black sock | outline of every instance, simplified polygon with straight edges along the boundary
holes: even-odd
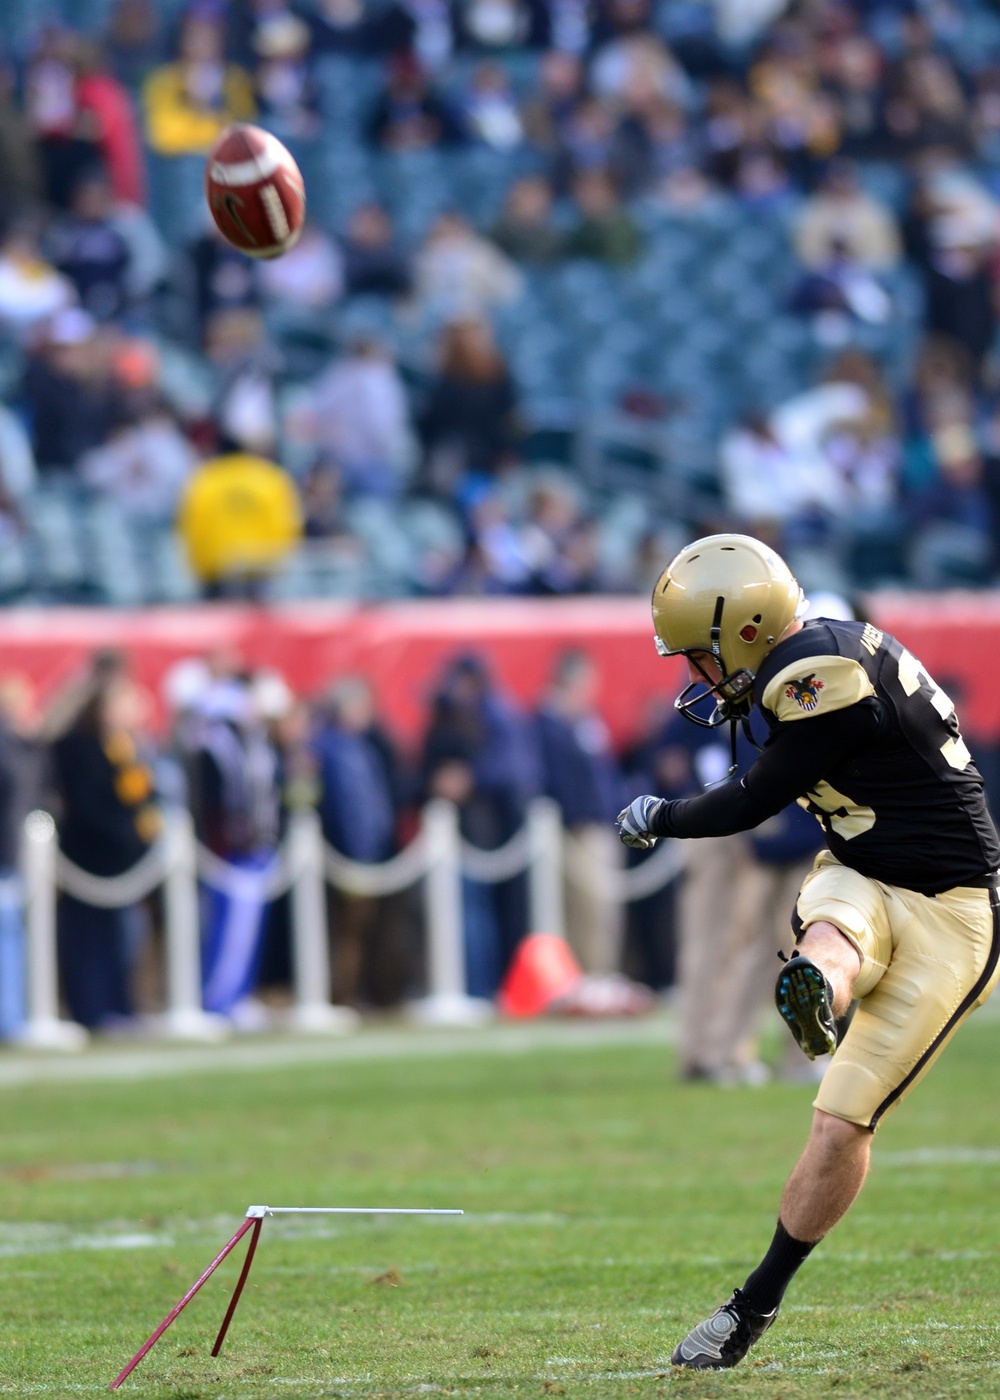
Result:
[[[786,1289],[795,1273],[814,1248],[816,1244],[799,1241],[789,1235],[779,1219],[773,1239],[767,1252],[760,1264],[749,1276],[741,1291],[750,1308],[759,1313],[769,1313],[780,1305]]]

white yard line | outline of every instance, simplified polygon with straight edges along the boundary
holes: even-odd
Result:
[[[41,1221],[0,1221],[0,1258],[39,1256],[84,1250],[130,1251],[151,1248],[174,1248],[182,1243],[187,1246],[194,1240],[204,1241],[207,1250],[216,1239],[221,1243],[240,1213],[235,1210],[232,1216],[177,1221],[158,1231],[137,1230],[132,1222],[117,1220],[97,1222],[87,1225],[70,1226]],[[268,1220],[265,1236],[288,1241],[307,1239],[311,1241],[359,1237],[362,1231],[384,1231],[391,1221],[389,1216],[374,1215],[339,1225],[323,1224],[293,1218]],[[570,1218],[549,1213],[465,1213],[459,1228],[549,1228],[570,1223]],[[358,1263],[339,1269],[333,1264],[322,1266],[332,1272],[365,1272],[380,1266]],[[440,1218],[411,1217],[407,1224],[441,1226]],[[431,1261],[409,1264],[409,1270],[436,1270],[440,1266]],[[393,1225],[399,1223],[398,1217],[391,1218]],[[460,1222],[448,1221],[449,1228]]]
[[[966,1165],[977,1165],[992,1166],[1000,1163],[1000,1148],[950,1146],[943,1148],[926,1147],[904,1150],[873,1152],[872,1160],[874,1166],[883,1168],[898,1167],[906,1168]]]
[[[267,1071],[295,1065],[468,1055],[519,1055],[540,1049],[584,1050],[599,1046],[670,1045],[674,1040],[674,1018],[664,1014],[631,1021],[535,1022],[528,1024],[500,1024],[467,1030],[371,1029],[348,1038],[322,1037],[247,1040],[209,1046],[172,1045],[138,1046],[134,1043],[93,1048],[71,1056],[6,1051],[0,1057],[0,1090],[40,1082],[135,1081],[189,1074]]]
[[[25,1052],[9,1046],[0,1048],[0,1090],[41,1082],[139,1081],[190,1074],[257,1072],[297,1065],[343,1063],[475,1054],[495,1056],[524,1054],[540,1050],[585,1050],[602,1046],[670,1046],[676,1042],[676,1021],[671,1009],[633,1020],[499,1022],[470,1029],[424,1029],[412,1026],[365,1028],[355,1035],[238,1039],[219,1045],[201,1045],[137,1042],[98,1044],[76,1054]],[[1000,996],[977,1014],[977,1019],[1000,1019]]]

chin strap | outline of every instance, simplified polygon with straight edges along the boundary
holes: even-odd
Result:
[[[730,719],[731,761],[731,765],[727,773],[727,779],[733,777],[738,768],[738,756],[737,752],[738,730],[741,726],[745,738],[758,752],[762,752],[762,747],[757,741],[752,732],[748,714]]]

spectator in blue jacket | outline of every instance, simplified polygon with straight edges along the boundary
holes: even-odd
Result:
[[[590,654],[580,649],[568,649],[557,656],[549,685],[537,710],[536,725],[545,792],[559,804],[569,842],[565,895],[566,925],[571,943],[585,972],[599,976],[620,972],[624,923],[622,905],[609,897],[607,872],[617,870],[623,864],[612,824],[622,790],[621,773],[608,730],[595,705],[600,675]]]
[[[340,853],[358,862],[373,863],[387,859],[393,852],[396,819],[391,759],[385,745],[376,738],[374,696],[366,680],[358,676],[344,676],[337,681],[325,699],[313,738],[320,790],[318,807],[325,839]],[[340,1003],[357,1006],[362,1000],[366,956],[376,935],[382,903],[378,898],[334,889],[329,903],[333,962],[333,998]]]
[[[482,657],[472,653],[459,656],[448,664],[433,700],[431,723],[424,743],[423,786],[426,795],[448,797],[458,804],[464,836],[486,850],[502,845],[524,824],[530,799],[541,792],[541,774],[534,726],[495,684]],[[466,951],[470,994],[492,997],[509,957],[527,929],[526,884],[523,874],[510,880],[485,886],[465,881]]]

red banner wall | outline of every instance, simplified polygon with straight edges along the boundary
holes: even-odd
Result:
[[[678,665],[659,659],[654,651],[648,604],[644,598],[581,598],[566,600],[487,600],[405,601],[371,605],[319,602],[269,609],[216,605],[138,612],[81,609],[13,610],[0,614],[0,676],[16,671],[30,676],[43,700],[70,677],[96,647],[119,647],[131,655],[137,679],[158,699],[162,676],[177,661],[223,648],[236,650],[250,665],[276,667],[298,694],[312,695],[346,672],[361,672],[373,681],[384,716],[404,740],[415,740],[424,726],[428,696],[444,663],[458,653],[473,650],[489,657],[498,680],[523,702],[533,702],[544,684],[555,655],[566,646],[583,646],[595,655],[602,675],[600,706],[618,742],[629,740],[640,728],[652,705],[669,705],[678,687]],[[1000,595],[880,595],[869,600],[871,620],[900,637],[958,703],[965,730],[977,740],[1000,740]]]

